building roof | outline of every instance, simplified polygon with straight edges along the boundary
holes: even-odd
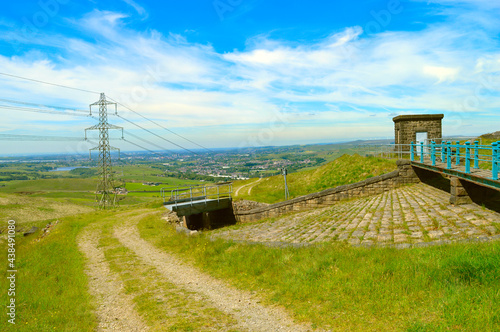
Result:
[[[406,121],[427,121],[440,120],[444,118],[444,114],[418,114],[416,115],[400,115],[393,118],[394,123],[395,122]]]

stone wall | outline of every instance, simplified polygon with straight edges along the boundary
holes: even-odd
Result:
[[[395,144],[409,144],[412,142],[416,142],[416,132],[428,132],[428,139],[436,139],[442,137],[442,120],[444,116],[443,114],[429,114],[427,115],[406,115],[393,118],[395,125]],[[403,150],[409,150],[408,146]]]
[[[286,201],[247,211],[235,211],[235,216],[237,221],[242,223],[255,221],[266,218],[279,216],[287,213],[312,209],[332,205],[339,201],[352,198],[369,196],[379,194],[398,187],[405,184],[416,183],[420,182],[409,161],[405,160],[401,160],[397,162],[398,169],[393,172],[372,178],[353,184],[346,185],[299,197]]]

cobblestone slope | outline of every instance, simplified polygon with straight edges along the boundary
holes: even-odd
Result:
[[[274,220],[239,226],[235,229],[215,231],[213,236],[242,241],[276,244],[282,243],[299,244],[306,244],[329,241],[346,241],[352,245],[367,245],[395,246],[401,248],[431,245],[470,240],[481,241],[500,239],[500,214],[483,208],[475,204],[453,206],[449,204],[450,194],[423,184],[418,184],[389,191],[379,195],[339,203],[330,207],[290,215]]]

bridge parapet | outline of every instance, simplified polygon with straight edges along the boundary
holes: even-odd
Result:
[[[160,190],[164,203],[175,204],[189,202],[193,204],[203,200],[215,200],[219,201],[222,199],[231,199],[232,189],[232,183],[230,182],[211,185],[203,185],[179,187],[167,187]]]
[[[479,178],[478,182],[485,183],[480,179],[484,179],[488,185],[500,189],[500,183],[497,183],[499,178],[500,150],[500,142],[495,142],[490,145],[480,145],[477,140],[472,144],[468,141],[462,144],[458,141],[442,141],[440,144],[433,141],[428,144],[421,143],[417,144],[413,142],[410,145],[410,160],[414,163],[418,163],[443,169],[443,173],[451,175],[457,175],[449,173],[454,170],[464,174],[465,179],[470,179],[470,175],[474,175],[475,178]]]
[[[234,216],[232,210],[232,183],[221,183],[223,184],[196,186],[161,188],[161,194],[164,200],[164,206],[171,211],[175,212],[178,216],[183,218],[183,224],[190,229],[198,229],[202,228],[209,229],[217,226],[221,224],[231,224],[235,222]]]

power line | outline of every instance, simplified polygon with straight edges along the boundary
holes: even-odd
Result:
[[[0,134],[0,140],[26,141],[38,141],[42,140],[51,141],[84,141],[84,137],[72,137],[56,136],[52,136],[30,135],[26,135],[4,134]]]
[[[124,138],[123,140],[129,143],[130,144],[131,144],[142,149],[154,154],[160,155],[162,155],[158,153],[142,146],[138,144],[132,142]]]
[[[172,151],[154,143],[138,136],[131,133],[127,131],[125,131],[125,134],[133,137],[146,143],[154,146],[162,150],[167,151],[173,154],[175,154],[176,153]]]
[[[45,81],[28,78],[1,72],[0,71],[0,75],[16,78],[18,79],[30,81],[45,84],[64,88],[74,90],[91,93],[96,94],[100,94],[99,92],[83,89],[68,86],[54,83],[47,82]]]
[[[155,133],[150,130],[143,127],[119,115],[115,115],[117,116],[125,121],[126,121],[141,129],[142,129],[155,136],[172,144],[180,148],[196,155],[198,155],[199,154],[186,148],[163,137]]]
[[[58,136],[31,135],[6,134],[0,134],[0,140],[11,141],[63,141],[82,142],[86,141],[90,143],[95,143],[97,138],[89,138],[85,139],[84,137]],[[121,138],[110,138],[110,140],[121,140]]]
[[[96,119],[96,117],[87,114],[83,114],[83,112],[87,113],[87,111],[75,110],[70,110],[76,112],[82,112],[82,114],[76,113],[71,113],[52,110],[33,108],[5,105],[0,105],[0,109],[10,110],[14,110],[26,112],[40,113],[53,114],[60,114],[72,116],[77,116],[90,117]],[[129,120],[117,115],[117,116],[130,123],[158,137],[180,148],[192,153],[197,154],[197,153],[186,148],[169,140],[164,138],[145,128]],[[146,140],[128,132],[128,134],[147,143],[155,146],[161,149],[169,152],[174,153],[174,152],[170,150],[155,144],[155,143]],[[6,101],[8,100],[0,98],[0,102],[2,100]],[[35,105],[30,103],[24,103],[26,104]]]
[[[89,112],[88,110],[84,110],[74,109],[68,107],[58,106],[40,104],[25,102],[8,99],[0,98],[0,101],[16,104],[31,106],[43,107],[57,109],[68,110],[76,112],[80,112],[88,114]]]
[[[73,90],[91,93],[96,94],[101,94],[100,92],[84,89],[77,88],[68,86],[35,79],[28,78],[16,75],[9,74],[1,72],[0,71],[0,75],[33,82],[54,86]],[[197,143],[175,132],[148,118],[137,112],[125,105],[117,101],[112,98],[108,97],[111,100],[134,113],[147,120],[169,132],[187,141],[210,152],[214,152],[213,151],[200,144]],[[153,134],[179,147],[192,153],[198,154],[194,152],[177,144],[165,139],[158,135]]]
[[[109,99],[114,101],[118,104],[134,113],[147,120],[169,132],[193,144],[206,150],[210,152],[214,152],[213,151],[179,134],[163,126],[155,121],[148,118],[134,110],[110,97],[109,98]]]
[[[21,111],[26,112],[40,113],[53,114],[63,115],[76,116],[90,117],[90,115],[81,113],[71,113],[59,111],[43,109],[30,108],[17,106],[1,105],[0,104],[0,109],[11,110]]]

